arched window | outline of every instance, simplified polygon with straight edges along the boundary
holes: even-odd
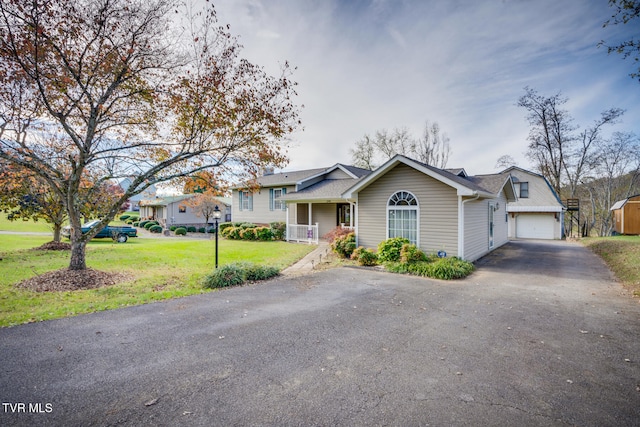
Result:
[[[413,244],[418,245],[418,200],[411,192],[405,191],[398,191],[391,196],[388,201],[387,212],[387,238],[402,237],[406,238]]]

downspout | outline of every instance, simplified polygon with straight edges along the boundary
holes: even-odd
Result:
[[[458,196],[459,211],[458,220],[458,257],[464,260],[464,235],[465,231],[464,222],[464,204],[470,201],[478,200],[480,196],[478,192],[474,191],[474,197],[469,199],[463,200],[462,196]]]

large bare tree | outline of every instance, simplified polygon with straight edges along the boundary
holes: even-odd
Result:
[[[568,188],[568,197],[575,196],[576,188],[581,182],[583,177],[596,167],[597,161],[595,155],[602,140],[602,129],[605,125],[615,123],[624,111],[617,108],[608,109],[589,127],[576,134],[578,127],[573,123],[573,119],[567,110],[563,108],[568,99],[564,97],[559,93],[551,96],[540,95],[536,90],[527,87],[523,96],[518,100],[518,106],[523,107],[527,112],[527,119],[530,125],[528,156],[538,171],[548,179],[555,190],[559,194],[567,193],[564,188]]]
[[[0,4],[0,121],[0,158],[36,173],[64,202],[72,229],[70,270],[86,270],[85,245],[101,227],[86,235],[81,233],[82,199],[79,195],[84,181],[98,187],[124,177],[135,176],[129,188],[110,204],[102,217],[101,225],[106,225],[126,200],[152,185],[217,167],[219,177],[243,173],[248,179],[267,166],[283,166],[286,162],[286,137],[299,125],[297,108],[293,102],[295,83],[290,80],[291,68],[285,63],[279,76],[269,76],[262,68],[240,58],[241,47],[225,26],[219,25],[213,7],[207,2],[200,11],[177,0],[3,0]],[[56,132],[60,137],[43,141],[37,134]]]
[[[351,149],[352,163],[356,166],[371,170],[376,168],[396,154],[401,154],[430,165],[440,168],[446,168],[451,151],[448,137],[440,132],[440,128],[437,122],[430,124],[427,120],[422,137],[414,138],[406,128],[397,128],[392,131],[384,129],[376,131],[373,137],[367,134],[355,143],[355,147]]]

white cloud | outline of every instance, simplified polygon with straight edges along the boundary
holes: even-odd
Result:
[[[230,23],[233,32],[239,35],[248,58],[275,73],[286,59],[298,69],[293,78],[298,81],[299,103],[306,105],[301,114],[305,131],[294,136],[296,143],[290,150],[290,170],[350,162],[349,149],[363,135],[384,128],[407,127],[418,136],[426,120],[437,121],[450,138],[453,152],[449,165],[466,167],[472,173],[492,172],[497,157],[507,153],[528,168],[523,153],[526,149],[528,129],[524,111],[515,106],[527,85],[548,96],[559,91],[571,99],[567,106],[578,124],[589,125],[604,108],[616,106],[627,109],[626,129],[640,134],[636,118],[640,116],[640,85],[627,76],[631,65],[595,47],[600,39],[626,30],[620,27],[603,32],[602,22],[611,14],[606,2],[575,0],[468,2],[436,1],[424,2],[419,0],[355,2],[299,0],[224,0],[216,3],[220,23]]]

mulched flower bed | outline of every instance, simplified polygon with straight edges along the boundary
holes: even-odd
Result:
[[[64,269],[48,272],[19,282],[16,286],[38,292],[63,291],[70,291],[90,289],[94,289],[107,286],[111,286],[126,279],[127,275],[120,273],[105,272],[88,268],[85,270],[74,270]]]
[[[71,246],[69,243],[52,241],[44,244],[38,247],[33,249],[34,250],[53,250],[58,251],[71,250]]]

